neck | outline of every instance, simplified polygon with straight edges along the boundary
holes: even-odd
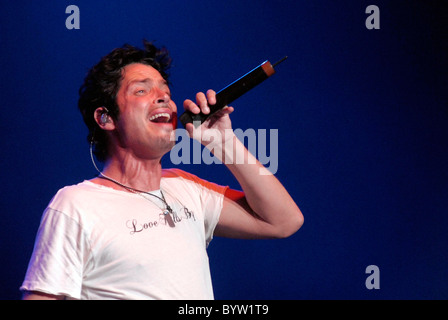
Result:
[[[132,188],[144,191],[151,191],[160,189],[160,182],[162,174],[162,169],[160,159],[146,160],[136,159],[130,156],[128,156],[122,159],[112,158],[107,161],[102,172],[106,176],[111,178],[121,183],[122,184]],[[109,181],[106,180],[101,183],[114,188],[121,189],[123,188]]]

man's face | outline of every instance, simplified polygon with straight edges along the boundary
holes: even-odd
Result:
[[[127,65],[124,69],[120,87],[117,96],[117,102],[119,109],[119,116],[116,125],[116,136],[119,147],[125,149],[140,158],[157,158],[168,152],[174,145],[174,130],[176,129],[177,117],[177,109],[175,104],[171,99],[170,90],[167,83],[156,69],[150,66],[138,63]]]

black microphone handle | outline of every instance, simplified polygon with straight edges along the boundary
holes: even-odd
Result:
[[[185,128],[187,123],[193,123],[197,127],[205,121],[211,116],[262,82],[275,73],[274,66],[286,59],[286,57],[273,65],[268,61],[266,61],[229,85],[216,94],[216,105],[210,105],[209,103],[210,113],[205,115],[201,112],[198,114],[194,114],[190,111],[186,111],[178,118]]]

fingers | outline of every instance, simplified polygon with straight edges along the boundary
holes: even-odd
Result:
[[[196,114],[200,113],[201,109],[191,100],[190,99],[186,99],[183,104],[184,110],[186,111],[190,111],[195,114]]]
[[[216,112],[213,116],[214,117],[222,117],[222,116],[231,114],[234,110],[234,108],[230,106],[225,106],[225,107]]]
[[[205,94],[202,92],[198,92],[196,95],[196,103],[189,99],[185,99],[183,106],[184,106],[184,110],[188,110],[194,113],[195,114],[199,114],[197,113],[201,112],[205,114],[209,114],[210,112],[209,104],[212,105],[216,104],[216,93],[215,91],[210,89]]]
[[[209,128],[213,126],[219,121],[225,118],[229,119],[228,118],[228,114],[229,116],[234,110],[234,108],[230,106],[225,106],[225,107],[217,112],[206,120],[206,121],[202,126],[202,127]],[[189,134],[189,136],[193,138],[195,133],[197,130],[192,123],[186,123],[185,128]]]
[[[216,103],[216,92],[213,90],[209,89],[206,94],[207,94],[208,103],[211,105],[215,105]]]
[[[202,92],[198,92],[196,95],[196,102],[197,104],[200,108],[202,112],[202,113],[207,114],[211,111],[210,110],[208,106],[208,103],[206,95]]]

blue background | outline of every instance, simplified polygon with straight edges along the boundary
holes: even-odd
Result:
[[[251,241],[214,238],[209,250],[216,299],[448,299],[447,142],[447,12],[440,1],[275,1],[271,0],[185,1],[59,1],[2,1],[0,9],[1,84],[0,141],[0,191],[1,229],[0,299],[20,299],[19,287],[24,276],[42,211],[58,188],[95,176],[85,138],[87,133],[77,108],[77,91],[88,69],[114,48],[126,43],[140,46],[143,37],[169,49],[174,59],[171,75],[173,97],[181,111],[184,99],[209,88],[219,89],[267,59],[274,61],[286,55],[290,58],[278,67],[276,75],[232,104],[237,109],[232,116],[234,128],[278,129],[279,147],[279,168],[277,174],[304,213],[305,223],[300,231],[288,239]],[[207,179],[237,188],[235,180],[223,165],[203,165],[178,166]],[[367,30],[365,9],[370,3],[380,7],[381,30]],[[65,7],[74,3],[80,8],[80,30],[67,30]],[[366,267],[373,264],[380,268],[380,290],[366,290]],[[170,167],[168,154],[163,164]]]

